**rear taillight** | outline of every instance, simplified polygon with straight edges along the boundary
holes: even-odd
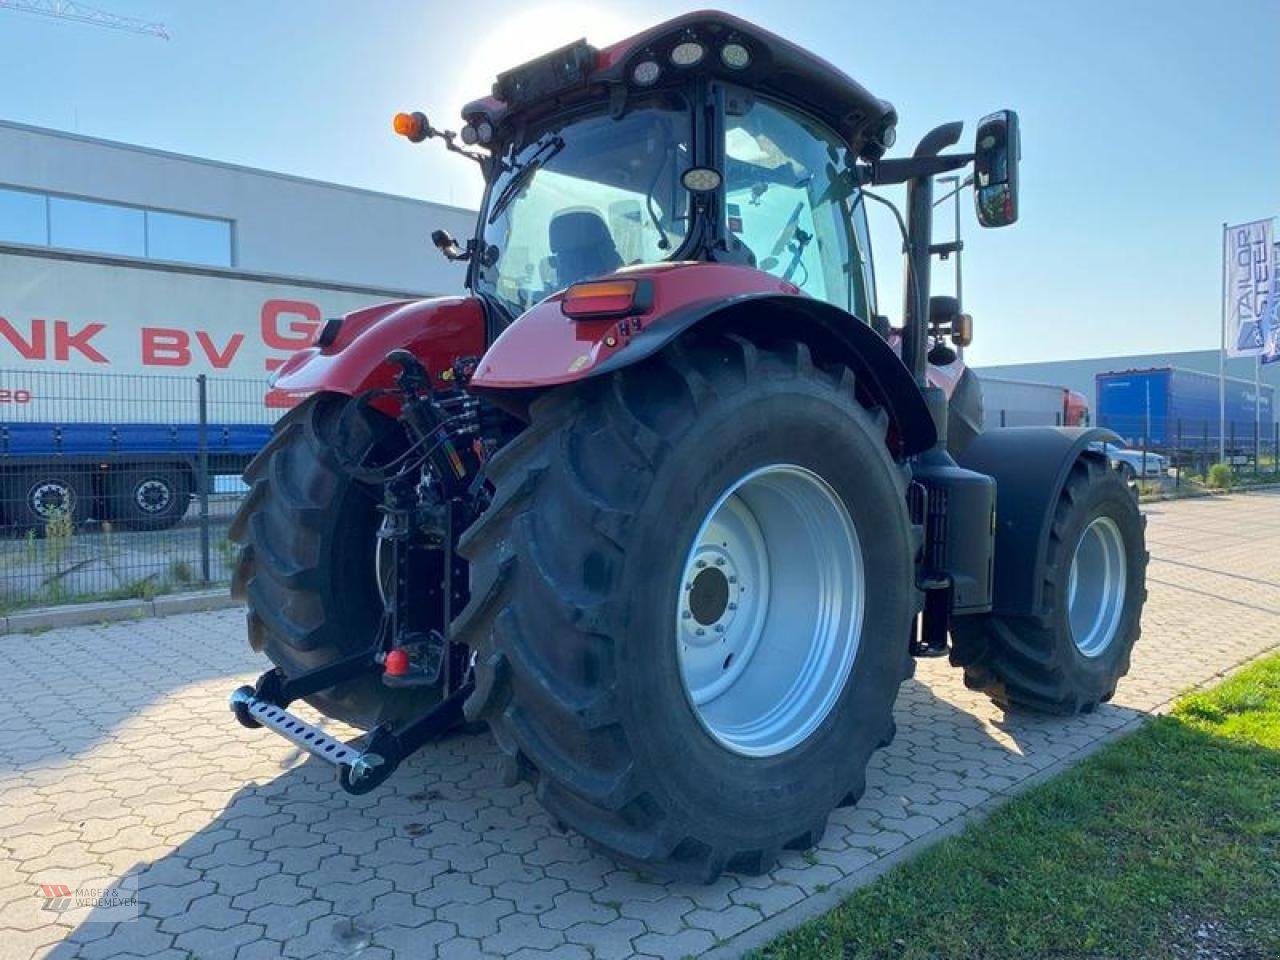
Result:
[[[567,289],[561,301],[562,313],[573,319],[599,319],[626,316],[643,312],[649,308],[651,288],[647,282],[629,279],[615,280],[576,283]]]

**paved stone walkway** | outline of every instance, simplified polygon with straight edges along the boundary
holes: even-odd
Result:
[[[158,960],[383,957],[618,958],[632,956],[734,955],[805,917],[1033,779],[1072,760],[1191,685],[1201,683],[1280,643],[1280,492],[1154,505],[1148,512],[1152,559],[1144,635],[1114,704],[1069,722],[1002,712],[964,689],[959,674],[940,662],[924,662],[898,702],[898,740],[873,761],[867,796],[857,808],[838,811],[815,852],[787,854],[769,877],[726,877],[708,887],[650,883],[556,830],[525,787],[502,787],[495,753],[486,736],[457,737],[424,751],[384,787],[361,799],[339,793],[327,768],[304,761],[280,738],[238,728],[226,710],[227,693],[264,667],[246,648],[240,614],[228,611],[0,638],[0,671],[8,691],[0,707],[0,957],[146,957]],[[75,885],[94,873],[137,885],[140,917],[116,922],[107,908],[54,912],[41,885]]]

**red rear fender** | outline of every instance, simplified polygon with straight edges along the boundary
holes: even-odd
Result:
[[[324,347],[312,346],[293,355],[277,370],[268,399],[269,406],[291,406],[319,391],[332,391],[352,395],[368,389],[390,387],[397,369],[385,359],[390,351],[402,348],[410,350],[427,368],[439,387],[449,386],[441,376],[460,357],[478,357],[484,352],[486,339],[484,313],[480,301],[469,297],[445,297],[419,301],[399,301],[369,307],[344,316],[336,338]]]
[[[603,375],[642,362],[698,324],[772,336],[781,333],[807,342],[831,361],[844,364],[853,371],[867,403],[882,406],[890,413],[890,444],[905,456],[930,448],[936,440],[936,429],[922,394],[896,352],[876,332],[843,309],[802,294],[795,285],[749,267],[709,263],[680,263],[624,269],[613,275],[644,280],[641,312],[621,318],[574,320],[564,315],[561,294],[555,294],[525,313],[497,338],[482,360],[470,386],[518,416],[526,416],[532,398],[547,388]]]
[[[753,294],[801,295],[797,286],[750,267],[699,262],[664,264],[625,268],[610,276],[643,279],[652,285],[652,296],[643,314],[617,319],[574,321],[564,315],[561,308],[562,294],[555,294],[528,310],[498,337],[485,355],[471,384],[477,388],[500,390],[539,388],[582,380],[595,374],[613,356],[623,354],[641,332],[671,322],[683,311],[698,304],[723,303],[735,297]]]

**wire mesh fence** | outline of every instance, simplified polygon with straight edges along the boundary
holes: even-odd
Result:
[[[265,386],[260,380],[0,370],[0,610],[75,601],[142,597],[227,583],[235,557],[226,530],[245,491],[238,474],[267,440],[279,411],[264,407]]]
[[[1173,486],[1206,478],[1215,464],[1225,464],[1235,480],[1244,482],[1280,480],[1280,422],[1267,415],[1246,419],[1230,419],[1221,425],[1218,418],[1169,418],[1154,416],[1117,416],[1104,414],[1091,423],[1086,419],[1075,426],[1093,425],[1111,430],[1121,438],[1124,446],[1108,450],[1114,466],[1134,480]],[[1025,426],[1062,426],[1063,416],[1039,411],[1000,408],[985,411],[986,429]]]
[[[84,600],[143,597],[228,583],[237,553],[227,537],[230,521],[247,491],[239,478],[245,466],[266,443],[281,411],[264,405],[265,384],[248,379],[0,370],[0,610]],[[1224,462],[1237,479],[1280,479],[1280,425],[1272,420],[1228,421],[1220,439],[1217,420],[1103,418],[1097,425],[1117,432],[1127,447],[1106,449],[1115,467],[1153,485],[1177,485],[1206,477],[1215,463]],[[986,427],[1062,424],[1062,416],[1015,409],[987,410]]]

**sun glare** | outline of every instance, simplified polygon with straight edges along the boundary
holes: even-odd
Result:
[[[604,47],[641,30],[645,24],[630,17],[583,3],[571,2],[550,2],[504,18],[498,22],[471,47],[471,53],[457,74],[458,82],[451,94],[449,106],[452,120],[463,104],[489,93],[497,74],[584,37],[596,47]]]

